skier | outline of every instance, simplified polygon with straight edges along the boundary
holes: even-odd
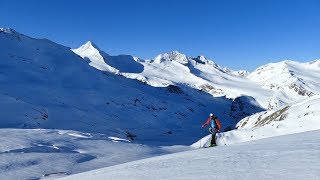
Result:
[[[208,125],[210,124],[211,128],[210,126],[209,130],[212,135],[212,138],[210,144],[209,148],[210,147],[216,146],[216,139],[215,137],[217,132],[220,132],[221,126],[221,125],[217,117],[216,117],[211,113],[210,112],[210,117],[208,119],[202,126],[202,128],[203,128]]]

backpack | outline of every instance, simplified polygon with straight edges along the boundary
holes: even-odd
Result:
[[[218,130],[222,129],[221,128],[221,124],[217,117],[214,117],[211,121],[211,126],[212,128],[216,128]]]

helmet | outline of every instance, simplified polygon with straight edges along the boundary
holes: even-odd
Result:
[[[215,115],[211,113],[210,112],[210,117],[213,117]]]

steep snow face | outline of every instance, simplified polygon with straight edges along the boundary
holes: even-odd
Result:
[[[89,61],[89,64],[97,69],[102,71],[106,71],[117,74],[126,73],[138,73],[143,71],[143,66],[139,63],[140,59],[139,58],[128,55],[111,56],[106,53],[98,48],[98,46],[93,43],[89,41],[88,42],[77,49],[73,49],[72,51],[80,56],[86,60]]]
[[[270,137],[282,135],[302,132],[316,130],[320,130],[320,95],[315,95],[315,96],[294,104],[288,105],[275,109],[268,111],[262,112],[245,118],[240,121],[237,125],[237,130],[230,131],[223,134],[223,139],[219,137],[219,143],[223,144],[225,142],[229,144],[245,141],[247,141]]]
[[[77,49],[72,49],[72,51],[80,56],[85,59],[88,60],[90,65],[102,71],[107,71],[115,73],[118,73],[118,70],[105,63],[105,58],[109,56],[109,55],[101,51],[95,44],[90,41],[89,41]]]
[[[234,99],[231,106],[230,116],[237,120],[239,120],[243,118],[254,114],[258,112],[260,112],[264,110],[260,105],[253,97],[247,96],[241,96]]]

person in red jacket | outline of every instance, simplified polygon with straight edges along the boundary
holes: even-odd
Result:
[[[220,132],[221,126],[221,125],[217,117],[216,117],[211,113],[210,112],[210,117],[208,119],[202,126],[202,128],[203,128],[208,125],[210,124],[210,126],[209,130],[212,135],[212,137],[211,142],[209,147],[212,147],[216,145],[216,133],[219,132]]]

